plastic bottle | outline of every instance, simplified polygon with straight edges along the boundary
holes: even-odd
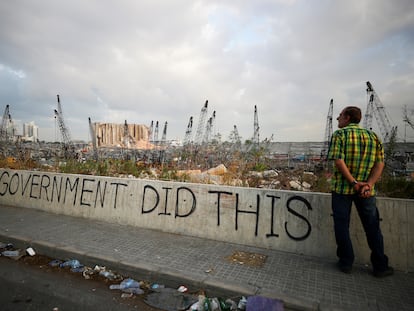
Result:
[[[109,289],[120,289],[122,290],[130,288],[140,288],[140,283],[132,279],[129,278],[124,280],[119,284],[116,284],[110,285]]]
[[[113,272],[109,271],[107,271],[103,270],[99,272],[99,275],[103,276],[111,280],[115,280],[116,278],[115,274]]]
[[[69,260],[64,262],[60,264],[60,267],[68,267],[68,266],[72,268],[78,268],[82,266],[78,260],[74,259],[73,260]]]
[[[5,250],[7,251],[3,251],[1,254],[6,257],[17,257],[21,255],[20,252],[20,250]]]
[[[238,305],[238,309],[242,310],[246,310],[247,299],[246,299],[243,295],[239,301]]]
[[[215,311],[221,310],[219,302],[217,298],[211,298],[210,300],[210,304],[209,308],[211,308],[208,310]]]
[[[228,310],[237,310],[237,306],[236,302],[231,299],[227,299],[226,298],[225,303],[228,307]],[[225,310],[222,305],[222,310],[225,311]]]
[[[204,302],[206,298],[205,295],[200,295],[199,294],[198,299],[197,311],[204,311]]]
[[[204,295],[202,294],[198,296],[198,311],[207,311],[211,310],[210,299]]]

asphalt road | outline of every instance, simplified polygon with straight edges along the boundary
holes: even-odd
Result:
[[[117,310],[124,311],[128,310],[149,311],[158,311],[162,310],[148,306],[141,297],[135,296],[128,298],[121,298],[121,292],[117,290],[110,290],[107,284],[98,280],[86,280],[80,274],[76,274],[65,271],[60,271],[54,270],[45,265],[32,265],[22,261],[18,261],[0,256],[0,310],[20,311],[27,310],[46,310],[65,311],[98,310],[102,311],[111,310]]]

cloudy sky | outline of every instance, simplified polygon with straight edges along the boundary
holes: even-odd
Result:
[[[34,121],[39,127],[40,139],[50,141],[60,139],[53,112],[57,108],[56,94],[60,95],[64,119],[73,139],[90,140],[88,117],[94,122],[134,123],[150,125],[151,121],[159,121],[161,134],[163,123],[168,122],[167,139],[183,139],[190,116],[194,117],[193,133],[197,129],[201,107],[209,99],[208,117],[216,110],[214,133],[220,133],[226,141],[235,124],[243,140],[252,138],[254,130],[254,106],[257,105],[261,139],[272,137],[274,141],[323,141],[330,99],[334,100],[334,130],[338,113],[345,105],[359,105],[365,113],[367,101],[366,80],[371,82],[392,122],[399,127],[399,134],[414,142],[414,131],[409,128],[404,132],[403,107],[407,106],[411,114],[414,107],[414,8],[412,0],[313,0],[139,0],[35,0],[0,1],[0,107],[2,116],[7,103],[20,135],[23,123]]]

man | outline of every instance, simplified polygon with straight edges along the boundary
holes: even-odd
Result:
[[[350,106],[343,109],[338,118],[338,130],[333,133],[327,159],[333,160],[335,165],[334,170],[334,176],[332,180],[332,205],[335,236],[337,245],[338,267],[343,273],[351,273],[354,260],[354,254],[349,232],[350,217],[352,202],[354,202],[366,234],[367,241],[371,251],[371,261],[373,269],[373,275],[377,277],[385,277],[393,274],[393,268],[388,265],[388,258],[384,253],[383,237],[381,231],[379,221],[379,213],[376,206],[375,189],[375,184],[380,177],[384,167],[384,150],[381,142],[375,133],[359,126],[361,118],[361,111],[358,107]]]

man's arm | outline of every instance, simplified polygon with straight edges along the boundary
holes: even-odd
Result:
[[[368,178],[367,182],[370,186],[372,188],[373,186],[379,179],[380,178],[384,168],[384,162],[376,162],[372,168]]]
[[[350,171],[343,159],[335,159],[334,162],[335,165],[338,170],[350,184],[353,184],[353,187],[355,191],[359,193],[361,189],[367,183],[357,181],[356,185],[352,183],[357,179],[354,178],[350,172]]]
[[[335,159],[334,162],[335,165],[338,170],[349,183],[351,184],[355,179],[350,172],[349,169],[343,159]]]

